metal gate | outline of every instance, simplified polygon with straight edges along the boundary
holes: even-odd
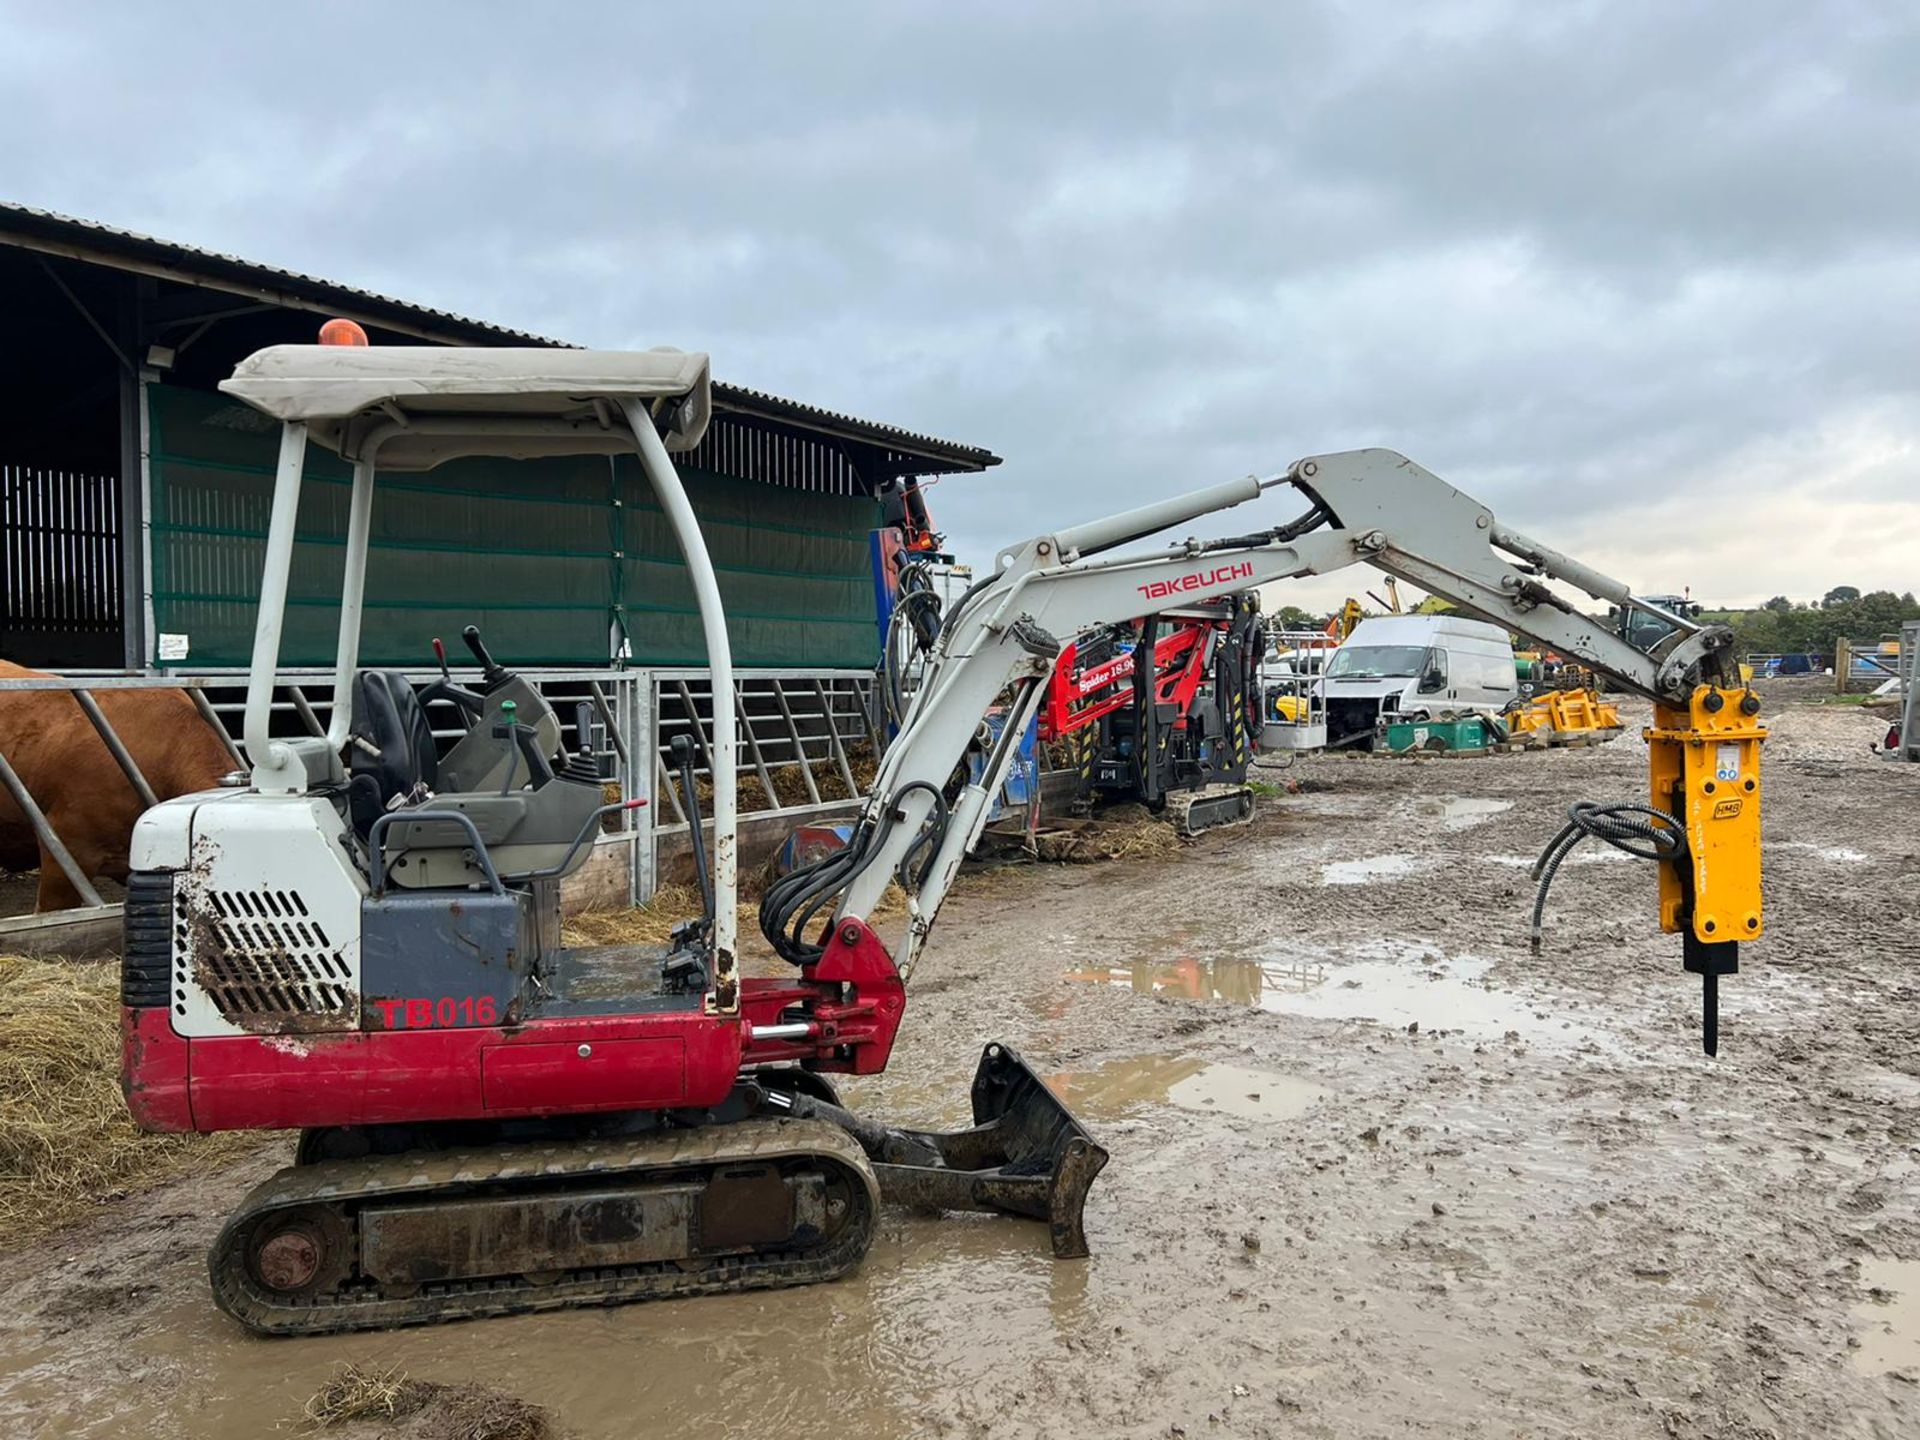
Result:
[[[712,714],[710,673],[696,668],[612,670],[526,668],[521,671],[555,707],[569,751],[591,754],[623,796],[650,800],[650,807],[599,835],[594,848],[602,884],[596,903],[646,902],[660,883],[663,853],[684,842],[690,826],[672,777],[672,738],[685,734],[694,741],[698,777],[708,781]],[[867,797],[881,742],[873,718],[872,675],[864,670],[821,669],[736,671],[742,825],[769,822],[777,829],[849,809]],[[135,760],[93,698],[95,690],[183,689],[228,748],[238,772],[247,768],[236,741],[245,704],[246,676],[228,668],[188,675],[75,674],[0,681],[0,691],[58,691],[72,694],[80,714],[95,728],[129,786],[149,805],[155,798]],[[24,782],[7,761],[4,735],[0,737],[0,792],[9,796],[84,902],[81,909],[36,916],[0,914],[0,949],[37,940],[41,949],[78,926],[94,928],[117,917],[120,906],[101,894],[79,867]],[[333,675],[329,670],[286,670],[279,674],[270,710],[273,734],[318,736],[327,733]],[[449,742],[459,731],[451,715],[431,715],[436,737]],[[457,671],[458,679],[476,681],[478,672]],[[422,671],[408,676],[417,683],[434,677]]]
[[[0,465],[0,616],[0,657],[30,666],[95,667],[116,665],[122,656],[122,622],[120,498],[117,477],[15,465]]]

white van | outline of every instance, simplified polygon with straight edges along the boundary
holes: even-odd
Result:
[[[1473,711],[1496,715],[1518,696],[1515,656],[1507,632],[1494,624],[1448,615],[1393,615],[1364,619],[1329,659],[1322,682],[1330,745],[1369,748],[1379,719],[1430,718],[1446,712]]]

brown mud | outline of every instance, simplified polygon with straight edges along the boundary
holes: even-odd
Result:
[[[1767,715],[1767,933],[1724,984],[1721,1057],[1700,1055],[1697,982],[1655,924],[1651,866],[1583,848],[1554,886],[1542,955],[1527,950],[1528,865],[1573,799],[1636,798],[1645,782],[1638,731],[1597,749],[1439,761],[1320,759],[1268,777],[1303,780],[1303,793],[1266,800],[1253,824],[1204,836],[1171,860],[1003,870],[953,899],[921,963],[892,1069],[847,1090],[862,1107],[902,1122],[958,1124],[981,1041],[1013,1043],[1067,1096],[1114,1155],[1087,1208],[1091,1260],[1053,1262],[1042,1226],[1005,1218],[888,1215],[858,1276],[808,1289],[308,1341],[250,1341],[210,1306],[202,1257],[224,1211],[287,1152],[274,1140],[249,1161],[127,1201],[0,1263],[0,1434],[241,1440],[299,1426],[304,1401],[346,1362],[397,1368],[426,1382],[486,1385],[542,1407],[573,1435],[987,1436],[1914,1436],[1920,1427],[1920,771],[1871,757],[1877,721],[1836,707],[1787,706]]]

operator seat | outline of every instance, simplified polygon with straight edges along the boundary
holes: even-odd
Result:
[[[355,677],[351,733],[378,750],[377,756],[358,743],[349,743],[349,808],[354,829],[363,837],[396,796],[409,795],[419,783],[434,788],[438,778],[438,748],[424,707],[403,672],[362,669]]]

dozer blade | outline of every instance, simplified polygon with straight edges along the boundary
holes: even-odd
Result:
[[[906,1132],[938,1154],[939,1165],[880,1163],[874,1166],[885,1199],[896,1203],[1007,1212],[1047,1221],[1055,1258],[1083,1258],[1089,1253],[1082,1219],[1087,1193],[1110,1157],[1066,1106],[1013,1049],[1000,1043],[986,1045],[971,1088],[974,1127],[956,1132]]]
[[[1082,1217],[1088,1190],[1110,1156],[1014,1050],[1003,1044],[986,1045],[972,1085],[973,1127],[952,1133],[893,1129],[812,1097],[795,1095],[786,1100],[794,1114],[834,1120],[856,1137],[870,1158],[884,1199],[892,1203],[933,1210],[975,1210],[1023,1215],[1048,1222],[1055,1258],[1080,1258],[1089,1254]]]
[[[1210,828],[1247,822],[1252,818],[1254,806],[1252,789],[1244,785],[1210,785],[1197,790],[1169,793],[1166,797],[1166,815],[1182,836],[1191,836]]]

